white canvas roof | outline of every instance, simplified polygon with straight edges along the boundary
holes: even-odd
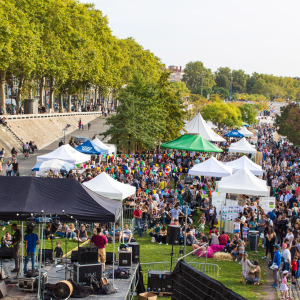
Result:
[[[127,184],[120,183],[120,182],[114,179],[104,172],[103,172],[91,180],[83,183],[85,186],[94,192],[102,196],[110,198],[116,200],[122,200],[136,193],[136,188]]]
[[[207,125],[205,121],[202,117],[200,113],[199,111],[191,121],[187,123],[184,129],[187,133],[194,134],[198,134],[200,135],[208,141],[221,142],[225,141],[225,139],[216,133]],[[186,132],[182,131],[182,135]]]
[[[50,160],[55,159],[59,159],[72,164],[76,164],[85,162],[89,160],[90,160],[91,156],[81,153],[73,148],[69,145],[64,145],[47,154],[43,155],[37,157],[37,162]]]
[[[251,172],[245,167],[244,167],[232,175],[228,177],[221,179],[218,185],[218,191],[222,193],[228,193],[241,194],[261,196],[269,196],[269,191],[267,187],[266,181],[258,178]]]
[[[232,167],[233,169],[233,173],[237,172],[239,170],[244,167],[245,167],[251,172],[255,175],[263,175],[263,172],[262,167],[255,163],[246,156],[243,156],[231,162],[225,162],[226,165]]]
[[[229,153],[256,153],[256,151],[255,146],[250,144],[246,139],[245,137],[236,142],[237,143],[232,143],[229,148]]]
[[[218,127],[214,125],[211,121],[207,121],[206,123],[211,129],[215,129]]]
[[[230,176],[232,173],[232,168],[226,165],[225,165],[219,161],[214,157],[212,157],[202,163],[197,164],[190,169],[189,171],[189,175],[198,175],[214,177],[223,177]]]
[[[108,150],[109,155],[113,155],[112,154],[114,151],[116,155],[115,148],[116,147],[110,146],[104,143],[97,138],[96,138],[93,140],[91,141],[98,146],[100,148],[106,150]]]
[[[246,137],[250,137],[253,136],[253,133],[248,130],[245,126],[241,126],[243,127],[239,130],[237,131],[242,134]]]

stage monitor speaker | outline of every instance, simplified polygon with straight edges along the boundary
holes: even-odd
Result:
[[[0,250],[0,259],[9,259],[13,258],[13,248],[11,247],[12,248],[1,247]]]
[[[193,178],[192,177],[188,177],[188,176],[184,178],[184,183],[188,185],[192,185],[193,183]]]
[[[180,241],[180,226],[176,225],[169,225],[167,228],[167,235],[166,242],[171,245],[179,245]]]
[[[78,251],[72,251],[71,256],[71,262],[78,262]]]
[[[81,265],[94,264],[98,263],[98,251],[85,251],[87,252],[82,252],[78,254],[78,263]]]
[[[164,293],[172,293],[173,289],[172,274],[171,272],[164,272],[162,275],[161,288],[161,292]]]
[[[106,252],[106,264],[113,264],[113,252]],[[116,253],[114,253],[114,260],[116,263]]]
[[[129,245],[128,246],[132,248],[132,262],[135,263],[139,263],[140,251],[140,247],[139,243],[135,242],[131,242],[127,244]]]
[[[132,252],[127,252],[123,251],[125,252],[119,252],[118,263],[120,267],[130,267],[132,264]]]
[[[53,253],[52,249],[42,249],[42,261],[47,260],[47,259],[52,260],[53,258]]]
[[[3,279],[0,283],[0,299],[6,297],[6,296],[8,293],[8,291],[4,280]]]
[[[92,275],[100,282],[100,281],[103,276],[103,265],[102,263],[83,265],[79,265],[78,263],[74,263],[73,270],[73,280],[77,283],[88,283],[89,285],[89,276]]]
[[[161,292],[162,286],[162,277],[164,272],[162,271],[154,271],[150,270],[148,273],[148,284],[147,291],[150,292]]]

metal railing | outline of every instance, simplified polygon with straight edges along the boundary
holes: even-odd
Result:
[[[203,273],[204,273],[210,277],[215,279],[218,280],[219,276],[219,271],[220,269],[218,265],[216,264],[211,264],[207,263],[205,268],[205,263],[189,262],[187,262],[190,266]]]
[[[129,289],[127,295],[125,299],[128,300],[133,300],[135,298],[136,294],[136,290],[139,280],[139,266],[137,266],[135,273],[133,275]]]
[[[151,271],[159,271],[170,272],[170,268],[171,268],[170,262],[154,262],[150,263],[141,263],[143,278],[143,283],[147,290],[148,280],[148,272]]]

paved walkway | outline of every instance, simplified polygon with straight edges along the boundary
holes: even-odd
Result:
[[[23,154],[21,153],[18,154],[17,158],[20,168],[20,176],[27,176],[33,173],[31,170],[36,163],[36,156],[43,155],[52,151],[58,148],[58,144],[61,139],[57,139],[49,145],[41,149],[35,154],[31,155],[29,159],[25,159]],[[104,125],[106,121],[105,117],[100,117],[91,121],[91,127],[89,131],[87,125],[84,126],[84,130],[76,130],[67,134],[65,138],[67,145],[71,135],[75,135],[86,136],[91,140],[95,133],[101,141],[102,136],[97,135],[107,130],[108,126]],[[0,175],[5,175],[5,165],[7,161],[12,158],[8,157],[10,158],[5,159],[5,164],[3,164],[3,170]]]

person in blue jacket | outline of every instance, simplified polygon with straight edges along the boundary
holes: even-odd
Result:
[[[274,247],[274,252],[275,252],[274,256],[273,263],[277,265],[278,268],[273,269],[273,273],[274,281],[273,287],[278,287],[278,275],[280,267],[281,261],[281,255],[279,249],[280,246],[277,244],[275,244]]]

